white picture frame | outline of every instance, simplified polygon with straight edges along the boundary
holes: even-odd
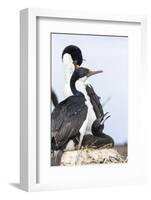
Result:
[[[141,131],[144,127],[136,128],[136,123],[141,125],[139,116],[141,115],[141,111],[135,112],[141,102],[140,99],[136,104],[135,110],[130,105],[130,111],[133,110],[129,116],[132,127],[134,131],[134,135],[129,143],[129,153],[133,154],[137,159],[133,161],[133,155],[130,159],[130,166],[126,164],[122,166],[119,165],[112,167],[105,166],[105,168],[112,168],[106,170],[110,173],[102,178],[102,182],[99,181],[100,175],[95,174],[94,177],[90,176],[90,182],[83,178],[85,180],[79,179],[80,180],[75,179],[78,173],[85,173],[81,167],[72,168],[71,170],[66,168],[65,169],[61,168],[53,171],[53,174],[58,173],[63,174],[63,178],[58,176],[55,183],[53,177],[48,181],[42,183],[39,179],[39,173],[43,173],[39,169],[39,161],[38,157],[40,153],[39,147],[38,133],[39,124],[38,111],[38,91],[39,83],[37,67],[38,60],[37,53],[37,22],[38,18],[46,18],[47,20],[56,19],[64,21],[65,20],[72,22],[77,20],[83,23],[98,23],[98,27],[100,22],[115,24],[126,24],[128,30],[128,27],[133,27],[133,25],[138,25],[139,35],[135,42],[137,42],[139,48],[131,47],[137,52],[131,57],[135,68],[129,68],[129,74],[132,74],[129,86],[131,89],[131,94],[136,93],[130,100],[135,104],[136,98],[139,99],[141,95],[142,90],[145,77],[146,66],[146,16],[137,16],[111,15],[107,14],[78,12],[78,13],[70,11],[57,11],[46,9],[30,9],[25,9],[20,11],[20,182],[21,188],[27,191],[33,191],[59,189],[89,187],[94,187],[114,185],[123,185],[141,183],[145,183],[147,176],[145,150],[145,137],[141,138]],[[98,172],[104,169],[90,167],[82,177],[87,177],[87,173],[93,173],[92,169]],[[137,154],[142,155],[142,160],[136,170],[139,158]],[[138,135],[137,140],[137,144],[132,144],[136,135],[136,130]],[[69,172],[71,179],[65,180],[68,172]],[[137,55],[137,61],[132,59]],[[141,151],[138,146],[141,145],[143,147]],[[75,170],[75,174],[73,174],[73,170]],[[145,136],[146,132],[142,134]],[[138,117],[135,119],[136,114]],[[135,77],[135,80],[131,80]]]

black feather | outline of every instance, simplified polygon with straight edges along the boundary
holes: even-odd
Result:
[[[89,84],[90,85],[86,85],[86,89],[87,93],[90,98],[90,101],[93,107],[94,111],[96,115],[96,118],[100,118],[103,114],[104,115],[103,109],[101,104],[100,102],[100,98],[95,92],[92,86]]]
[[[52,139],[53,145],[52,143],[53,150],[64,149],[67,144],[70,141],[68,140],[75,138],[78,134],[79,136],[79,131],[82,126],[82,125],[86,118],[88,108],[87,107],[85,104],[85,98],[84,100],[83,96],[70,96],[59,104],[58,105],[54,110],[52,113],[51,118],[51,125]],[[55,142],[55,146],[54,144]]]
[[[51,98],[52,102],[55,107],[58,105],[58,99],[54,91],[51,89]]]

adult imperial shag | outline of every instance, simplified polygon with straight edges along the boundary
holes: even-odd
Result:
[[[108,145],[113,147],[114,143],[113,139],[109,136],[103,133],[104,126],[104,122],[110,117],[106,115],[109,113],[104,114],[102,106],[100,102],[100,98],[95,92],[92,86],[86,81],[84,82],[80,80],[79,79],[76,83],[76,85],[77,89],[82,92],[87,100],[88,112],[88,121],[86,130],[86,134],[83,139],[82,145],[88,147],[99,148]],[[64,96],[67,97],[71,95],[70,83],[70,79],[74,70],[79,68],[84,60],[80,48],[74,45],[69,45],[63,50],[62,57],[65,73],[65,79]]]
[[[80,80],[79,79],[76,83],[76,88],[84,94],[87,101],[88,109],[88,122],[87,131],[86,129],[87,134],[92,134],[91,128],[93,123],[95,120],[103,115],[104,115],[101,103],[100,104],[100,99],[95,92],[92,86],[86,81],[84,82]],[[64,67],[65,73],[65,79],[64,96],[65,98],[70,96],[72,94],[70,86],[70,79],[75,68],[79,68],[83,61],[83,57],[80,48],[74,45],[68,45],[63,51],[62,55],[62,59]]]
[[[63,101],[56,105],[56,106],[51,115],[51,141],[52,157],[51,161],[52,161],[51,165],[59,165],[63,151],[67,148],[68,144],[71,140],[76,142],[76,137],[80,137],[78,144],[79,149],[80,148],[82,143],[83,137],[86,131],[88,120],[88,112],[87,99],[86,99],[84,94],[76,88],[76,83],[79,79],[81,82],[85,82],[87,78],[95,74],[103,72],[101,70],[99,71],[90,71],[89,69],[80,67],[82,68],[75,69],[70,79],[70,87],[73,94],[69,97],[67,98]]]

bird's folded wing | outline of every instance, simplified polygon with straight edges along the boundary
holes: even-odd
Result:
[[[56,107],[52,113],[51,118],[51,134],[55,139],[55,141],[59,146],[64,144],[68,142],[71,139],[75,137],[79,133],[79,129],[80,129],[83,123],[86,118],[87,112],[87,106],[84,104],[79,104],[75,101],[70,101],[69,98],[67,103],[67,101],[63,102]]]
[[[90,98],[90,100],[93,106],[93,108],[97,118],[98,118],[102,115],[104,114],[103,111],[103,110],[102,106],[100,102],[100,98],[95,92],[92,86],[90,84],[86,86],[86,90],[88,95]]]

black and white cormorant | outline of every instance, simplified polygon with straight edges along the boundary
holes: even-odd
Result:
[[[84,82],[80,80],[79,79],[76,83],[76,85],[77,89],[82,92],[87,100],[88,112],[88,122],[86,132],[87,135],[84,136],[82,145],[92,147],[92,143],[96,148],[102,147],[108,143],[112,145],[113,147],[114,143],[113,139],[109,136],[103,133],[104,125],[105,120],[110,116],[106,117],[103,110],[102,106],[100,102],[100,98],[95,92],[92,86],[86,81]],[[74,70],[75,69],[80,67],[84,59],[83,58],[80,48],[74,45],[69,45],[63,50],[62,57],[65,73],[65,79],[64,96],[67,97],[71,95],[70,82],[70,78]],[[73,145],[72,143],[71,146]]]
[[[103,70],[95,71],[90,71],[89,69],[80,67],[82,68],[75,69],[70,79],[70,87],[73,94],[58,104],[56,106],[51,115],[51,141],[52,157],[51,161],[52,161],[51,165],[59,165],[63,151],[67,148],[70,141],[74,141],[76,145],[76,137],[79,137],[78,144],[78,148],[80,148],[82,143],[83,137],[86,132],[86,130],[88,123],[88,112],[87,99],[86,99],[84,94],[76,88],[76,82],[81,79],[82,82],[86,81],[87,78],[95,74],[103,72],[101,71]]]
[[[89,81],[84,81],[81,79],[76,82],[76,86],[78,90],[82,92],[84,94],[87,101],[88,111],[88,123],[87,128],[86,130],[87,134],[92,134],[91,128],[94,121],[99,117],[103,115],[104,115],[101,103],[100,104],[100,99],[95,92],[93,88],[88,82]],[[72,94],[70,86],[70,79],[75,68],[79,68],[83,61],[84,60],[80,48],[74,45],[69,45],[63,50],[62,57],[62,61],[64,66],[65,74],[65,78],[64,97],[66,98],[70,96]]]

